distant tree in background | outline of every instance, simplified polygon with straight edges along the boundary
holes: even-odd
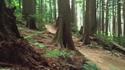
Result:
[[[78,31],[77,28],[77,20],[76,22],[77,18],[76,11],[76,6],[75,8],[76,4],[76,0],[71,0],[71,17],[72,15],[71,20],[72,18],[71,22],[72,20],[71,24],[72,28],[72,32],[77,32]]]
[[[121,0],[117,0],[117,16],[118,28],[118,37],[122,36],[122,32],[121,25],[122,24],[121,21]]]
[[[125,35],[125,0],[123,2],[123,14],[124,26],[124,37]]]
[[[122,39],[124,38],[120,38],[125,36],[125,23],[124,8],[125,10],[124,2],[125,4],[124,0],[92,0],[94,1],[88,0],[71,0],[69,1],[70,7],[70,12],[71,18],[70,16],[71,21],[72,25],[71,23],[72,32],[76,34],[78,33],[76,29],[78,27],[79,30],[82,25],[82,27],[80,33],[81,34],[83,38],[81,39],[85,42],[89,41],[89,37],[94,34],[98,35],[99,34],[103,36],[107,36],[112,37],[112,40],[117,40],[118,38]],[[59,14],[58,10],[60,9],[58,5],[57,5],[58,0],[5,0],[7,4],[7,6],[11,7],[16,6],[16,8],[17,8],[15,12],[16,16],[20,17],[20,12],[23,13],[25,20],[26,18],[27,23],[27,27],[32,29],[36,29],[36,22],[38,23],[37,25],[42,28],[44,28],[44,24],[45,25],[49,23],[50,24],[56,21],[56,20],[59,15]],[[89,43],[91,42],[88,42]]]
[[[109,4],[110,0],[107,0],[106,4],[106,8],[105,12],[106,16],[105,21],[105,34],[108,35],[109,25]]]

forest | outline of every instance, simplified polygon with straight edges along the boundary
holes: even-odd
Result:
[[[0,70],[125,70],[125,0],[0,0]]]

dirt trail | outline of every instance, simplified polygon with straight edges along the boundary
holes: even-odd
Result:
[[[99,49],[92,49],[84,47],[80,48],[77,48],[79,51],[85,55],[85,57],[89,59],[98,65],[99,68],[100,66],[101,70],[125,70],[125,60],[124,60],[121,58],[114,56],[109,55],[111,54],[106,53],[106,51]]]

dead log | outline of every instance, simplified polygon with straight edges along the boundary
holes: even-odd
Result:
[[[125,48],[117,43],[115,42],[111,42],[112,46],[114,49],[115,50],[116,50],[123,53],[124,55],[125,53]]]
[[[106,42],[103,38],[95,36],[94,37],[90,37],[91,41],[95,41],[96,42],[100,45],[102,45],[104,49],[111,51],[115,50],[123,54],[125,54],[125,48],[122,46],[115,42],[111,42],[107,43]]]

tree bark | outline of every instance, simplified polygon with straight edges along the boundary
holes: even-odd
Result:
[[[30,28],[31,29],[37,29],[36,25],[36,21],[35,16],[36,10],[35,6],[36,4],[35,0],[23,0],[23,13],[22,11],[23,16],[26,21],[26,27]]]
[[[59,16],[57,24],[59,25],[56,35],[56,40],[60,45],[62,47],[67,48],[73,50],[75,50],[75,47],[72,39],[71,28],[71,23],[70,25],[71,21],[71,17],[70,19],[71,15],[71,12],[69,2],[69,0],[58,0],[59,14]]]
[[[105,30],[106,28],[105,32],[107,36],[108,35],[109,23],[109,0],[107,0],[106,7],[106,20],[105,21],[106,25]]]
[[[115,3],[116,5],[115,1],[112,1],[113,5],[112,3],[113,11],[112,10],[113,15],[113,19],[112,17],[113,24],[112,22],[113,25],[113,29],[112,27],[113,33],[114,36],[116,33],[116,14],[115,10],[116,12]]]
[[[105,9],[104,5],[105,7],[104,0],[102,0],[102,19],[101,17],[102,21],[101,19],[102,27],[102,32],[106,31],[104,30],[105,26],[104,21],[104,9]]]
[[[14,8],[12,9],[6,7],[4,0],[0,0],[0,62],[14,65],[18,65],[22,66],[26,67],[25,66],[29,68],[29,69],[38,70],[42,70],[40,69],[35,68],[38,67],[38,66],[43,64],[47,64],[45,59],[43,58],[42,60],[41,54],[37,53],[34,49],[34,48],[30,46],[28,42],[21,38],[21,37],[18,31],[16,24],[16,17],[14,15]]]
[[[123,5],[123,14],[124,26],[124,37],[125,35],[125,1],[122,2],[124,2]]]
[[[96,33],[97,29],[96,16],[96,0],[87,0],[86,3],[86,14],[85,23],[85,27],[84,31],[83,40],[85,45],[90,44],[90,36],[92,36]]]
[[[122,36],[122,32],[121,25],[121,5],[120,1],[122,0],[118,0],[117,3],[117,13],[118,17],[117,15],[118,19],[117,17],[118,25],[118,37]]]

